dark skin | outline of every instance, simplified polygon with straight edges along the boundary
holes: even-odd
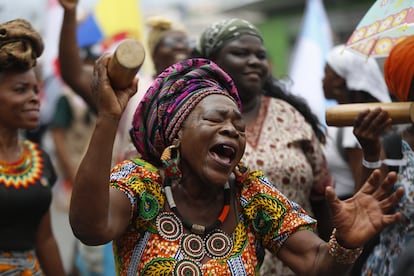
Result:
[[[20,142],[19,133],[20,129],[35,129],[39,124],[39,120],[40,104],[38,82],[33,68],[25,71],[9,70],[0,74],[0,160],[7,162],[17,162],[21,156],[22,146]],[[41,267],[46,275],[65,275],[57,244],[53,233],[50,218],[50,210],[40,220],[36,235],[36,242],[35,249]]]
[[[80,57],[76,34],[77,22],[77,16],[76,9],[78,4],[78,0],[58,0],[64,9],[64,14],[61,28],[59,44],[59,61],[62,78],[76,93],[80,95],[91,108],[96,111],[96,104],[90,87],[92,79],[93,66],[84,63]]]
[[[224,44],[220,50],[212,56],[212,60],[216,63],[227,73],[231,76],[236,85],[243,105],[243,117],[247,125],[254,124],[261,107],[261,101],[266,80],[269,76],[270,68],[269,62],[264,44],[260,38],[252,35],[245,34]],[[332,229],[330,224],[321,222],[329,222],[329,215],[327,211],[326,201],[322,200],[312,202],[312,207],[316,217],[320,221],[318,230],[324,239],[328,239]]]
[[[258,37],[250,35],[242,35],[240,38],[233,40],[224,45],[212,59],[216,63],[226,72],[231,76],[237,87],[243,106],[243,115],[246,122],[249,123],[256,117],[260,107],[260,101],[262,94],[262,90],[266,79],[269,73],[269,64],[264,46],[262,42]]]
[[[228,181],[233,169],[239,161],[244,151],[245,140],[242,119],[235,103],[224,95],[211,95],[204,98],[190,114],[178,136],[183,162],[182,168],[183,178],[173,189],[173,195],[179,203],[184,196],[189,197],[188,202],[180,203],[178,209],[195,222],[207,224],[215,218],[220,208],[207,203],[220,203],[224,184]],[[108,183],[113,142],[118,123],[129,99],[136,91],[137,80],[127,89],[114,91],[110,85],[106,71],[109,55],[100,58],[96,63],[93,86],[98,104],[98,121],[87,152],[78,171],[72,195],[70,214],[70,221],[74,232],[84,243],[92,245],[103,244],[121,236],[130,222],[130,201],[124,193],[115,189],[110,189]],[[379,181],[380,171],[375,171],[357,194],[349,200],[341,201],[337,198],[332,188],[327,188],[326,196],[333,215],[333,221],[337,231],[336,236],[340,244],[348,248],[360,247],[386,226],[399,220],[400,214],[387,214],[388,210],[399,201],[403,193],[402,188],[391,194],[389,193],[397,179],[395,173],[390,173],[383,183]],[[278,256],[299,275],[320,275],[345,274],[350,266],[337,264],[335,260],[328,252],[327,244],[311,231],[298,231],[287,239]],[[210,152],[211,146],[222,142],[230,143],[235,150],[235,157],[230,159],[219,157]],[[232,232],[235,226],[234,219],[236,210],[232,209],[223,226],[225,232]],[[202,213],[195,210],[199,205],[210,210]],[[196,141],[200,142],[198,151],[194,152],[193,148]],[[193,128],[201,131],[194,133]],[[90,171],[97,172],[91,176]],[[232,194],[232,201],[236,195]]]

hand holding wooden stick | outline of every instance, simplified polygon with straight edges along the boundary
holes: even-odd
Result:
[[[326,121],[327,125],[332,126],[353,126],[356,118],[360,112],[365,110],[370,109],[380,108],[388,112],[389,115],[392,119],[393,124],[414,123],[414,102],[400,102],[386,103],[376,102],[374,103],[364,103],[346,104],[342,104],[328,108],[325,113]]]
[[[144,62],[145,57],[145,53],[144,48],[140,42],[134,39],[126,39],[120,43],[116,49],[108,65],[108,74],[111,84],[114,89],[123,89],[129,86]]]

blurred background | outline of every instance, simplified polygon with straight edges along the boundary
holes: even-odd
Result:
[[[145,43],[148,30],[145,23],[150,16],[161,15],[183,24],[189,32],[192,39],[196,41],[199,33],[208,25],[222,18],[237,17],[247,19],[258,27],[262,32],[274,76],[283,80],[291,86],[290,90],[294,93],[303,96],[316,114],[324,123],[324,111],[327,104],[322,93],[322,81],[325,55],[332,46],[346,42],[361,19],[375,1],[361,0],[213,0],[206,1],[186,0],[79,0],[78,11],[80,25],[87,25],[91,22],[90,17],[99,12],[100,22],[95,22],[98,26],[118,28],[108,35],[100,42],[105,48],[123,38],[117,31],[122,32],[124,28],[129,28],[130,36],[134,36]],[[42,57],[44,61],[42,65],[45,77],[53,73],[53,66],[57,53],[57,47],[62,13],[58,0],[0,0],[0,20],[4,21],[18,17],[26,18],[44,35],[46,47],[45,52]],[[141,70],[143,74],[152,74],[151,62],[148,56]],[[86,26],[82,31],[88,40],[93,36]],[[312,86],[312,94],[308,91]],[[380,64],[383,60],[377,59]]]
[[[206,1],[186,0],[137,0],[140,15],[143,21],[143,29],[145,33],[144,23],[146,18],[152,15],[162,15],[182,22],[189,30],[192,36],[196,38],[198,34],[204,27],[220,18],[233,17],[242,17],[256,24],[263,33],[270,58],[274,66],[274,72],[276,76],[282,76],[288,73],[289,63],[296,39],[300,33],[307,1],[303,0],[213,0]],[[334,41],[340,43],[346,42],[359,21],[374,1],[360,0],[320,0],[324,5],[333,35]],[[0,20],[4,21],[18,17],[26,18],[35,25],[38,30],[45,32],[47,23],[48,4],[49,0],[0,0]],[[79,9],[85,13],[94,9],[99,0],[79,0]],[[59,18],[56,18],[55,24],[59,24]],[[46,49],[48,52],[49,44]],[[112,0],[116,2],[122,1]]]

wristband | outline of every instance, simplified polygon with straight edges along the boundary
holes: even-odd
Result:
[[[376,169],[381,167],[382,163],[382,161],[380,160],[373,162],[368,161],[364,159],[362,159],[362,165],[367,168],[372,169]]]
[[[329,240],[328,245],[328,251],[331,256],[334,257],[336,262],[340,264],[351,264],[355,262],[362,252],[363,248],[363,247],[352,249],[345,248],[340,245],[336,239],[335,235],[336,231],[336,228],[334,228]]]

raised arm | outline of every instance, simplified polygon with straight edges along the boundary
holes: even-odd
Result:
[[[70,211],[70,221],[74,234],[83,242],[89,245],[103,244],[116,238],[125,231],[129,221],[131,208],[129,199],[123,192],[109,187],[109,179],[111,167],[112,150],[116,132],[120,118],[129,100],[137,91],[137,78],[127,89],[114,91],[111,86],[108,78],[106,69],[110,56],[106,53],[96,61],[92,86],[93,93],[96,97],[97,109],[97,122],[87,151],[79,167],[72,192]]]
[[[96,104],[92,95],[91,87],[93,71],[93,66],[84,64],[80,56],[80,50],[78,46],[76,34],[77,24],[76,11],[78,0],[58,0],[64,9],[64,15],[61,30],[59,44],[59,61],[62,78],[74,91],[82,97],[93,110],[96,110]]]
[[[388,214],[389,210],[398,203],[403,194],[403,189],[400,188],[392,194],[391,191],[397,178],[394,172],[388,174],[384,181],[380,182],[381,171],[375,170],[362,187],[353,197],[344,201],[339,200],[332,187],[328,187],[326,191],[327,198],[332,214],[333,224],[336,230],[334,236],[336,240],[331,239],[329,244],[323,241],[316,235],[309,231],[300,231],[290,236],[279,252],[279,257],[299,275],[345,275],[358,255],[352,250],[347,255],[343,249],[356,249],[361,247],[378,233],[386,226],[396,222],[402,218],[400,213],[392,214]]]

